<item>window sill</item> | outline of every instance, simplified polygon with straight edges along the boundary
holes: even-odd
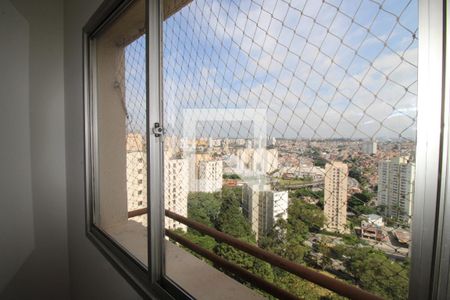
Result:
[[[251,300],[255,299],[264,299],[263,296],[234,280],[188,252],[178,247],[171,242],[166,241],[165,247],[166,253],[166,272],[168,277],[192,295],[195,299],[247,299]],[[136,257],[140,261],[147,266],[147,228],[141,224],[130,219],[126,224],[122,224],[111,227],[107,230],[111,237]]]

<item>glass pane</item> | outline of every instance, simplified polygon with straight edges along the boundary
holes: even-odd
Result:
[[[167,131],[165,139],[165,206],[169,211],[210,227],[267,251],[387,299],[406,299],[409,287],[410,231],[412,208],[414,201],[417,81],[418,13],[417,0],[381,1],[366,0],[344,1],[323,0],[291,1],[262,1],[258,0],[222,1],[193,0],[166,20],[163,27],[164,120]],[[166,274],[193,296],[211,298],[225,292],[239,299],[270,295],[235,273],[221,268],[188,246],[171,238],[166,251]],[[166,233],[183,237],[216,255],[243,268],[298,297],[306,299],[339,298],[337,294],[230,246],[174,220],[172,215],[166,221]]]
[[[146,92],[146,74],[145,17],[144,1],[136,1],[121,14],[121,15],[104,29],[95,39],[95,74],[97,98],[96,106],[98,166],[97,196],[95,206],[95,224],[114,239],[130,253],[143,263],[147,264],[147,165],[146,119],[147,115]]]

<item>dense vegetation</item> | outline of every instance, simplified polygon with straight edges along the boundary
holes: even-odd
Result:
[[[236,174],[223,174],[223,179],[240,179],[240,176]]]
[[[358,242],[357,236],[343,235],[339,237],[327,235],[322,230],[325,220],[321,206],[323,202],[323,193],[319,193],[306,189],[300,189],[290,193],[290,204],[288,210],[288,219],[279,219],[266,237],[260,237],[258,242],[259,246],[292,261],[320,269],[326,274],[343,278],[351,283],[389,299],[406,299],[408,286],[408,264],[395,262],[387,258],[385,254],[381,252]],[[188,214],[190,218],[224,232],[249,243],[256,244],[255,234],[251,231],[251,225],[244,215],[242,205],[242,192],[240,188],[224,188],[222,192],[214,193],[190,193],[188,201]],[[267,280],[278,285],[303,299],[340,299],[342,298],[329,291],[253,257],[226,244],[216,242],[213,238],[205,236],[194,230],[189,229],[184,235],[197,244],[237,264]],[[369,195],[356,195],[357,199],[350,200],[356,209],[368,202]],[[316,234],[325,237],[311,247],[308,242]],[[333,262],[339,262],[344,267],[344,271],[336,272],[333,267]],[[317,198],[317,204],[310,204],[303,201],[304,197]],[[341,243],[328,243],[327,239],[340,239]]]

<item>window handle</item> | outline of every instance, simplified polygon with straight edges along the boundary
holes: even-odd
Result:
[[[159,124],[161,123],[154,123],[154,128],[153,126],[152,131],[155,137],[159,137],[163,135],[164,135],[165,131],[163,127]]]

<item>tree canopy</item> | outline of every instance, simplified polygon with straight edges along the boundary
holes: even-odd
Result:
[[[208,226],[213,226],[217,219],[222,201],[219,193],[214,193],[196,192],[194,193],[189,193],[188,198],[188,218],[196,221]]]
[[[356,283],[363,288],[387,299],[407,299],[408,291],[408,275],[409,266],[407,262],[403,263],[399,263],[391,260],[383,253],[370,247],[353,247],[341,245],[335,247],[334,251],[340,259],[344,261],[347,270],[355,279]]]
[[[384,253],[367,246],[354,235],[344,235],[339,237],[343,242],[335,245],[328,241],[321,230],[324,226],[325,218],[321,206],[305,202],[305,197],[323,199],[323,192],[314,192],[310,189],[302,188],[289,194],[288,219],[278,219],[267,235],[259,237],[258,243],[260,247],[294,262],[315,267],[324,270],[333,270],[333,260],[341,262],[345,267],[346,280],[353,279],[352,283],[387,299],[407,299],[409,263],[401,263],[390,260]],[[224,187],[222,191],[217,193],[190,193],[188,199],[188,216],[192,219],[214,228],[251,244],[256,244],[255,234],[249,221],[242,212],[242,189]],[[269,264],[224,243],[219,242],[192,229],[188,230],[184,235],[193,242],[269,281],[304,299],[343,299],[335,294],[287,272],[274,267]],[[371,199],[370,192],[356,193],[349,200],[349,207],[362,213]],[[305,245],[314,236],[322,236],[313,247]],[[311,259],[318,254],[323,256],[319,260]],[[337,237],[330,237],[331,241]]]
[[[367,214],[377,213],[377,211],[374,207],[368,206],[368,204],[372,198],[373,196],[370,192],[366,191],[361,192],[363,193],[356,193],[351,196],[348,202],[348,206],[349,210],[355,213],[356,215]]]

